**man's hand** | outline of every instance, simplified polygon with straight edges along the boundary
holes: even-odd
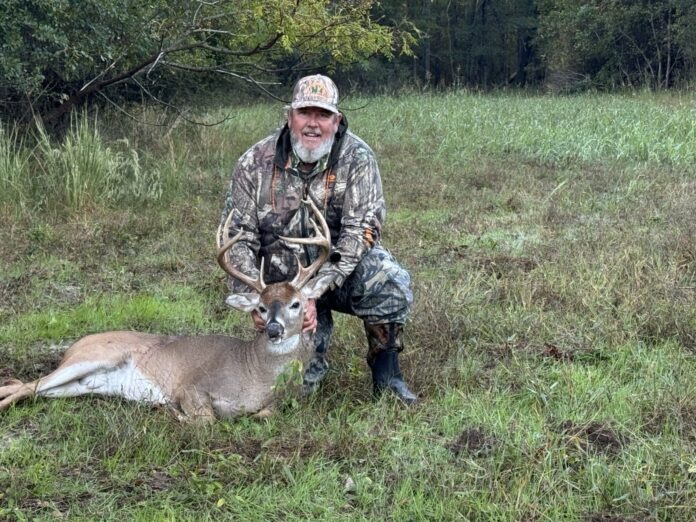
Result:
[[[314,299],[311,299],[306,302],[304,313],[303,332],[312,332],[316,330],[317,326],[317,319],[316,304]],[[265,322],[259,313],[255,309],[251,314],[255,329],[258,332],[263,332],[265,329]]]
[[[316,304],[314,299],[309,299],[306,303],[304,313],[303,332],[314,332],[317,327],[317,319]]]
[[[258,332],[263,332],[265,329],[265,322],[264,320],[258,312],[259,311],[253,310],[251,313],[252,319],[254,323],[255,330]]]

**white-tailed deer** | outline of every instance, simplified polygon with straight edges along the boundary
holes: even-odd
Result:
[[[0,387],[0,411],[29,396],[68,397],[90,394],[118,396],[131,400],[172,407],[181,420],[210,421],[217,416],[229,418],[243,414],[256,414],[262,416],[269,413],[273,403],[276,380],[290,362],[300,360],[305,366],[314,354],[312,334],[302,332],[305,302],[316,297],[312,277],[329,256],[330,236],[326,220],[310,200],[309,204],[319,224],[312,222],[315,233],[313,238],[280,238],[289,242],[319,245],[321,254],[309,267],[302,267],[298,258],[298,273],[292,281],[265,285],[263,281],[263,261],[256,280],[240,272],[229,263],[227,252],[242,236],[241,230],[233,239],[225,240],[230,220],[217,232],[218,263],[228,274],[249,286],[254,292],[229,295],[226,301],[229,306],[247,312],[255,310],[263,317],[266,327],[251,342],[225,336],[165,336],[125,331],[107,332],[84,337],[70,347],[56,370],[32,382],[11,381]]]

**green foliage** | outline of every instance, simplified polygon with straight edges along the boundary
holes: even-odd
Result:
[[[594,85],[605,88],[621,86],[635,87],[666,88],[675,84],[681,79],[688,79],[694,67],[693,54],[692,23],[696,14],[696,4],[682,0],[663,0],[655,2],[642,2],[587,0],[580,2],[565,0],[537,0],[539,11],[539,45],[546,58],[548,69],[557,74],[550,79],[560,84],[555,88],[564,89],[579,83],[583,76],[591,80]]]
[[[377,58],[373,62],[381,62],[381,67],[361,65],[350,70],[350,77],[369,85],[397,87],[405,85],[430,86],[454,86],[473,85],[487,87],[511,84],[526,85],[534,83],[536,65],[531,42],[537,24],[533,0],[517,1],[459,1],[437,0],[431,1],[411,0],[406,2],[398,1],[384,1],[375,6],[375,16],[397,29],[404,28],[413,33],[413,26],[419,39],[410,46],[414,51],[407,56],[397,57],[392,65]]]
[[[510,85],[537,86],[541,83],[555,92],[573,92],[590,88],[614,89],[630,87],[666,88],[687,85],[694,75],[696,38],[694,34],[696,7],[691,0],[627,1],[621,0],[526,0],[522,1],[486,0],[381,1],[375,8],[376,16],[396,28],[414,24],[420,38],[413,46],[414,56],[398,58],[390,65],[377,58],[367,65],[361,64],[345,74],[351,79],[370,86],[394,88],[404,86],[455,86],[500,87]]]
[[[95,94],[107,95],[107,88],[124,83],[130,86],[130,91],[154,97],[168,88],[187,83],[186,77],[193,75],[230,77],[256,84],[277,80],[272,70],[276,61],[290,57],[306,66],[330,59],[334,64],[349,63],[377,53],[390,56],[397,43],[389,29],[371,22],[369,14],[371,0],[335,4],[326,0],[294,0],[201,2],[197,0],[140,2],[125,0],[88,0],[84,2],[36,0],[29,2],[9,0],[3,8],[14,15],[4,18],[0,30],[3,59],[0,63],[0,97],[6,114],[22,120],[35,113],[50,123]],[[114,92],[127,97],[129,90],[125,85]]]

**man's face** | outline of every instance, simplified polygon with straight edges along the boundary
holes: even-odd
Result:
[[[303,161],[313,163],[329,152],[336,132],[342,116],[318,107],[308,107],[297,109],[291,109],[288,114],[288,123],[293,141],[293,145]]]

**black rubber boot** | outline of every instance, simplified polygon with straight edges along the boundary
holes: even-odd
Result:
[[[325,377],[329,369],[329,364],[323,353],[315,353],[308,365],[303,376],[303,381],[302,394],[306,396],[314,394],[319,388],[320,384]]]
[[[369,347],[367,361],[372,371],[373,385],[375,396],[381,395],[385,390],[389,390],[406,404],[414,404],[417,400],[416,395],[411,392],[403,379],[399,366],[398,353],[403,350],[403,343],[402,339],[403,325],[391,323],[387,324],[370,325],[365,324]]]

